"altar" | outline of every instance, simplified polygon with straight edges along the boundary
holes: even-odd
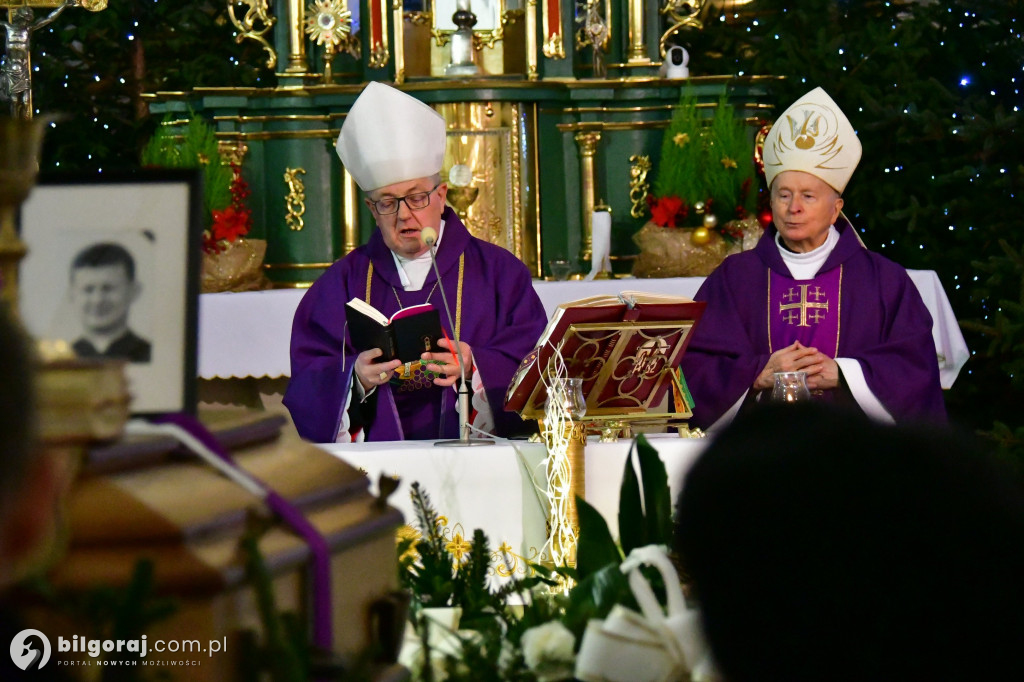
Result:
[[[468,541],[476,528],[483,529],[489,540],[492,553],[501,549],[513,559],[508,568],[510,574],[524,570],[522,559],[537,560],[545,542],[547,510],[545,470],[543,464],[546,453],[542,443],[500,439],[494,446],[482,447],[435,446],[433,441],[326,444],[318,446],[349,463],[366,471],[374,486],[380,475],[400,477],[400,486],[388,502],[402,512],[408,526],[416,523],[409,492],[412,482],[418,482],[444,520],[443,535],[451,540],[457,535]],[[628,438],[606,444],[591,436],[585,450],[585,499],[599,511],[607,522],[613,537],[618,537],[617,517],[622,473],[633,443]],[[681,438],[675,434],[648,434],[648,438],[665,464],[673,501],[680,493],[685,474],[708,442],[701,438]]]
[[[199,309],[198,374],[203,379],[277,378],[290,376],[289,344],[294,313],[305,289],[279,289],[257,292],[201,294]],[[969,351],[945,292],[935,271],[909,270],[910,274],[933,318],[933,335],[943,388],[950,388],[969,356]],[[559,304],[591,296],[613,294],[631,290],[693,297],[703,280],[700,276],[687,278],[609,279],[586,281],[552,281],[534,280],[534,287],[549,317]]]

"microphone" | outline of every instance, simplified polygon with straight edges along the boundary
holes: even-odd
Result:
[[[431,227],[423,227],[421,231],[420,235],[424,244],[429,247],[433,247],[436,243],[438,236],[437,230]],[[432,259],[433,257],[433,252],[431,249]]]
[[[448,323],[454,337],[455,348],[454,353],[460,376],[460,383],[458,391],[459,401],[459,424],[460,438],[456,440],[437,441],[434,445],[443,446],[459,446],[488,445],[493,444],[493,440],[470,438],[471,428],[468,421],[470,407],[470,389],[468,383],[466,370],[461,353],[461,345],[458,330],[451,312],[435,257],[435,248],[438,238],[438,231],[432,227],[423,227],[420,234],[423,243],[428,247],[439,290],[440,289]]]

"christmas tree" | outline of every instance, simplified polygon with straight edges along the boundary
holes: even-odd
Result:
[[[691,70],[700,63],[701,73],[768,74],[786,76],[773,92],[779,111],[816,86],[824,87],[849,116],[863,145],[863,158],[845,194],[846,212],[868,246],[909,268],[936,270],[960,320],[973,355],[946,396],[952,419],[970,427],[989,431],[1005,444],[1024,454],[1024,420],[1018,408],[1024,396],[1024,234],[1018,229],[1024,204],[1024,145],[1021,86],[1024,51],[1021,20],[1024,4],[1018,0],[954,0],[938,3],[756,0],[743,15],[732,11],[709,17],[705,31],[690,33]]]

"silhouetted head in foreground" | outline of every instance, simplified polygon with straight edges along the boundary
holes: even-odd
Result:
[[[708,447],[688,474],[678,506],[677,544],[702,612],[706,634],[721,671],[730,682],[782,681],[1024,680],[1020,648],[1024,640],[1024,498],[1019,480],[982,450],[974,440],[935,427],[887,426],[810,403],[768,406],[737,420]]]

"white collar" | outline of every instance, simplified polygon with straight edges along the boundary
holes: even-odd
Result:
[[[796,253],[791,251],[784,246],[780,234],[776,233],[776,244],[782,258],[794,279],[804,280],[813,278],[817,273],[839,241],[839,234],[835,226],[831,225],[825,242],[820,246],[808,252],[802,253]]]

